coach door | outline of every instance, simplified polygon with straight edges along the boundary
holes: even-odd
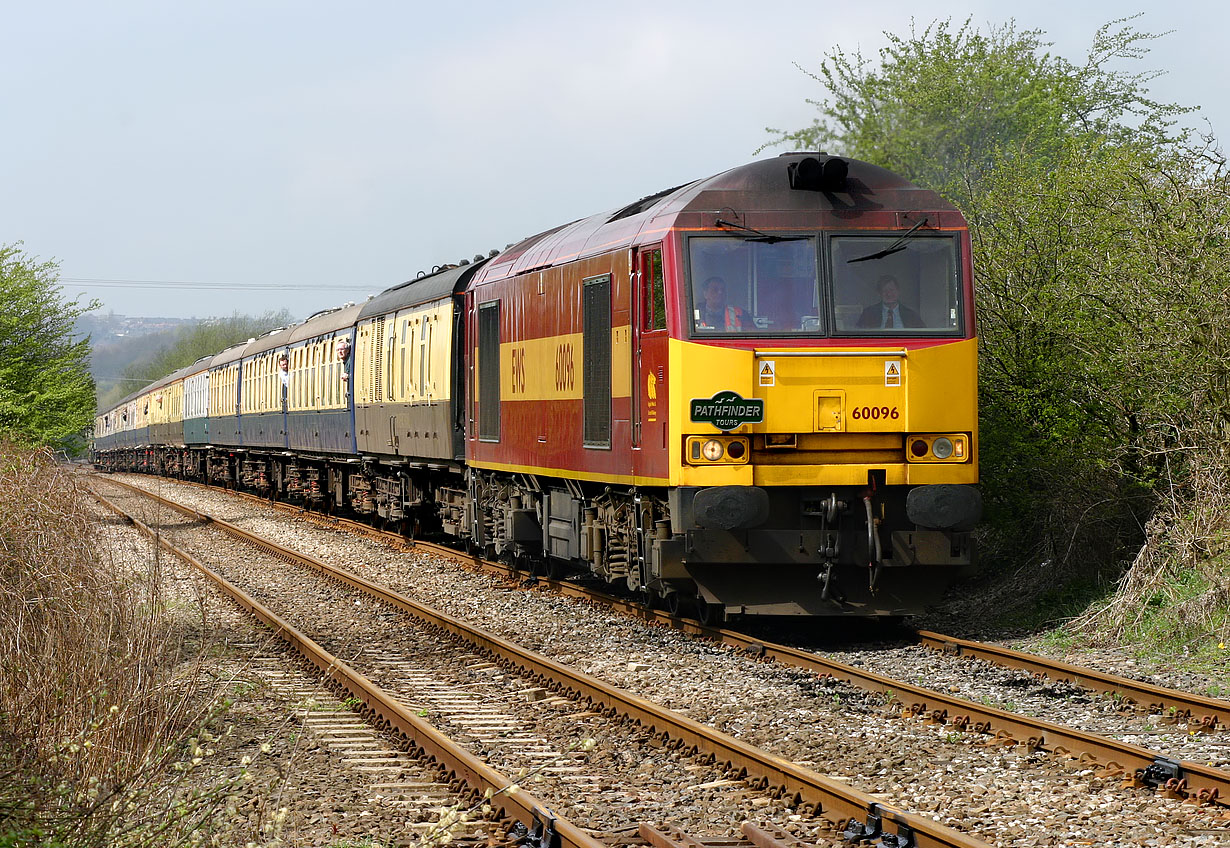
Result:
[[[636,249],[633,259],[634,277],[634,296],[632,330],[632,414],[633,472],[636,477],[667,477],[666,457],[667,405],[665,386],[668,347],[662,253],[662,245],[651,245]]]

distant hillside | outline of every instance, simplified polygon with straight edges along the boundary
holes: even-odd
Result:
[[[92,341],[91,371],[96,383],[99,409],[103,409],[143,386],[205,355],[219,352],[228,346],[271,329],[292,324],[291,314],[284,311],[257,316],[235,315],[224,318],[196,319],[136,318],[117,315],[91,316],[92,322],[78,321],[78,332],[90,334]]]
[[[76,323],[77,336],[90,336],[92,349],[90,369],[95,381],[99,405],[115,401],[140,387],[135,381],[126,382],[125,371],[132,363],[150,357],[160,350],[173,344],[186,327],[194,326],[199,319],[154,318],[125,316],[112,313],[104,315],[92,313],[80,317]]]

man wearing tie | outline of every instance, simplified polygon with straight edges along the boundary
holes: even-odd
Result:
[[[855,325],[859,328],[872,329],[919,328],[925,326],[919,314],[903,304],[899,303],[899,284],[894,276],[886,274],[880,277],[877,285],[881,301],[864,309]]]

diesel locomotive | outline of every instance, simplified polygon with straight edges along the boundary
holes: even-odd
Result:
[[[901,616],[925,608],[975,556],[970,532],[979,518],[975,322],[969,233],[961,213],[935,194],[871,164],[820,153],[794,153],[745,165],[531,237],[489,258],[442,269],[201,360],[141,390],[96,418],[94,459],[102,469],[147,471],[245,488],[317,509],[356,512],[412,534],[439,534],[530,569],[586,571],[676,610],[687,604],[708,621],[750,615]]]

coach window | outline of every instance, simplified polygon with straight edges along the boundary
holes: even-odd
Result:
[[[400,349],[400,377],[397,388],[398,398],[404,401],[409,399],[410,394],[407,383],[410,376],[407,363],[407,358],[409,354],[411,332],[411,322],[409,318],[405,318],[401,326]]]
[[[421,334],[424,317],[420,315],[409,321],[409,329],[407,335],[407,345],[408,349],[407,358],[407,400],[413,402],[421,399],[423,392],[421,377],[422,359],[422,353],[418,338]]]
[[[322,368],[323,368],[321,344],[313,344],[313,357],[312,390],[311,403],[313,408],[318,408],[321,402]]]
[[[426,314],[421,321],[419,347],[419,375],[418,394],[420,399],[425,399],[429,393],[428,376],[428,357],[429,353],[428,342],[428,333],[429,321]]]
[[[836,332],[843,335],[880,336],[954,336],[962,333],[962,295],[956,238],[946,234],[918,234],[903,238],[903,234],[832,236],[830,241],[833,317]]]
[[[320,347],[317,343],[311,346],[311,360],[312,364],[311,373],[311,381],[309,385],[308,405],[314,408],[318,407],[320,400],[320,368],[321,364]]]
[[[294,364],[294,387],[295,405],[297,409],[302,409],[304,405],[304,363],[306,347],[300,347],[295,351]]]
[[[336,340],[331,338],[328,343],[326,354],[328,364],[327,373],[327,385],[326,389],[327,397],[327,405],[331,407],[335,404],[335,386],[336,364]]]

